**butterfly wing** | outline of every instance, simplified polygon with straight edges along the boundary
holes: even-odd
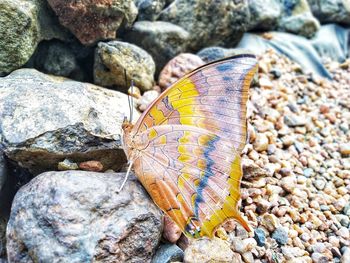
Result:
[[[239,213],[237,206],[240,196],[240,182],[242,175],[239,155],[246,141],[246,103],[250,84],[256,70],[256,60],[254,56],[248,55],[240,55],[232,58],[205,65],[182,78],[164,92],[160,96],[144,113],[133,128],[129,135],[134,153],[134,168],[136,174],[157,205],[175,221],[186,235],[194,237],[207,236],[212,237],[216,227],[229,218],[235,218],[248,230],[250,229]]]
[[[153,126],[178,124],[194,126],[202,128],[233,141],[238,153],[242,150],[246,141],[246,104],[248,97],[248,92],[251,81],[257,69],[257,64],[255,56],[243,54],[237,56],[208,64],[197,69],[180,79],[164,92],[160,96],[143,114],[136,124],[134,129],[138,132],[144,131]]]

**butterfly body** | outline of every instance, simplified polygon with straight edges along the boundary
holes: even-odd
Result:
[[[123,125],[124,137],[124,147],[128,160],[132,162],[136,175],[154,201],[182,230],[186,235],[195,238],[205,236],[212,237],[217,227],[229,218],[234,218],[249,231],[249,226],[241,216],[237,207],[240,196],[240,182],[242,175],[240,161],[240,153],[245,144],[246,136],[246,104],[250,82],[256,70],[256,59],[250,55],[241,55],[206,65],[190,73],[178,81],[160,95],[158,99],[151,104],[134,126],[126,121]]]

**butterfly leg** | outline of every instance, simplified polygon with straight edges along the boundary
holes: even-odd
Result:
[[[118,190],[117,191],[118,194],[123,188],[126,182],[131,171],[131,169],[133,164],[132,160],[130,163],[129,161],[129,166],[126,174],[122,184]]]

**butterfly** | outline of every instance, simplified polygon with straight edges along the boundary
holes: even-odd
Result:
[[[257,62],[255,56],[248,54],[243,54],[209,63],[194,70],[177,81],[167,89],[151,104],[134,125],[125,119],[122,125],[123,133],[123,147],[130,164],[127,175],[133,165],[137,177],[158,207],[172,219],[187,237],[197,238],[205,236],[212,238],[217,228],[228,219],[235,219],[249,232],[250,227],[240,214],[237,206],[240,199],[240,183],[242,175],[240,154],[246,142],[247,134],[246,106],[249,87],[257,69]]]

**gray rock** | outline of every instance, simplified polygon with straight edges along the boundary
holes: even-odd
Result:
[[[246,30],[250,19],[249,7],[247,1],[233,1],[225,0],[221,1],[203,0],[176,0],[160,13],[159,20],[170,22],[180,26],[190,32],[189,48],[196,51],[202,48],[215,45],[228,45],[233,46],[238,43],[242,35]]]
[[[273,49],[279,53],[284,55],[293,61],[300,65],[305,73],[312,73],[317,75],[331,79],[332,77],[331,75],[324,66],[321,58],[312,44],[309,40],[303,37],[292,34],[279,32],[272,32],[268,34],[271,36],[268,40],[258,35],[250,33],[245,33],[244,36],[236,48],[240,48],[247,49],[254,53],[258,55],[264,53],[268,49]]]
[[[118,87],[125,92],[127,91],[130,86],[132,79],[137,87],[144,91],[149,90],[154,86],[154,82],[155,64],[152,57],[147,52],[135,45],[129,43],[118,41],[111,41],[106,43],[102,42],[99,43],[96,49],[94,67],[94,83],[106,87]],[[127,81],[126,83],[125,74],[126,73]]]
[[[159,15],[159,14],[163,9],[165,7],[166,1],[164,0],[135,0],[135,3],[138,9],[138,16],[137,20],[141,21],[144,20],[153,21],[157,19]]]
[[[34,52],[39,42],[44,39],[52,39],[53,37],[61,39],[66,39],[69,35],[57,24],[56,26],[56,18],[48,8],[46,1],[36,0],[2,0],[0,4],[0,76],[3,76],[20,67],[27,62]]]
[[[249,0],[249,8],[251,16],[251,20],[249,24],[249,29],[272,30],[273,30],[277,27],[277,23],[282,13],[282,8],[280,0]]]
[[[197,54],[203,61],[208,62],[209,62],[221,59],[228,57],[237,55],[242,54],[253,53],[245,49],[235,48],[212,47],[208,47],[200,50]]]
[[[6,233],[7,219],[4,217],[0,216],[0,263],[2,258],[6,258]]]
[[[323,25],[317,33],[316,36],[310,41],[319,54],[322,59],[327,59],[333,61],[343,62],[347,58],[348,54],[349,46],[349,29],[340,26],[335,24],[330,24],[326,25]],[[349,16],[350,19],[350,13]]]
[[[272,238],[276,240],[280,245],[284,245],[287,244],[288,240],[288,234],[286,230],[282,227],[278,227],[272,234]]]
[[[305,126],[305,125],[307,121],[304,117],[297,115],[292,114],[284,116],[284,123],[290,127],[292,127]]]
[[[121,145],[121,125],[124,116],[128,116],[129,112],[126,94],[121,93],[101,88],[90,84],[73,81],[60,77],[49,76],[32,69],[21,69],[0,80],[0,121],[2,141],[5,147],[5,152],[9,158],[17,162],[23,167],[27,168],[34,173],[57,169],[57,164],[66,158],[78,163],[83,161],[94,160],[100,161],[106,169],[118,169],[126,161]]]
[[[313,15],[308,4],[307,0],[281,0],[282,8],[282,14],[278,22],[278,31],[284,31],[300,35],[307,37],[311,37],[315,35],[320,26],[319,22]]]
[[[162,228],[162,215],[133,176],[128,181],[120,193],[115,192],[123,181],[124,173],[98,173],[78,171],[67,171],[63,172],[47,172],[36,177],[28,184],[19,190],[15,197],[7,230],[7,249],[10,262],[145,262],[149,262],[160,240]]]
[[[184,257],[184,253],[177,245],[173,244],[162,244],[157,250],[155,255],[152,260],[151,263],[168,263],[176,261],[178,261],[182,262]]]
[[[313,14],[323,23],[331,22],[332,23],[350,24],[350,3],[349,1],[339,0],[308,0],[311,9]]]
[[[184,29],[171,23],[159,21],[152,22],[148,21],[141,21],[135,23],[131,31],[126,33],[125,37],[126,41],[133,43],[147,51],[153,58],[156,64],[157,74],[163,68],[168,61],[180,53],[185,52],[189,39],[189,33]]]
[[[3,151],[1,149],[1,145],[0,148],[0,197],[2,192],[7,178],[7,174],[5,168],[5,160],[3,155]]]
[[[260,228],[258,228],[254,230],[254,237],[257,242],[257,245],[260,246],[265,246],[266,241],[265,232]]]

